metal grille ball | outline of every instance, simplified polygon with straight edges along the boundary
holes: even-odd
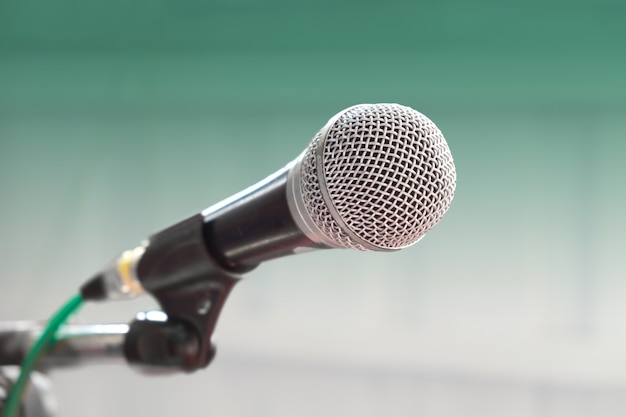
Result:
[[[314,138],[303,156],[300,183],[306,209],[316,225],[337,247],[352,248],[363,250],[395,250],[414,244],[439,222],[449,207],[455,191],[456,175],[453,159],[443,134],[432,121],[414,109],[396,104],[364,104],[352,107],[339,114],[332,125],[321,130]]]

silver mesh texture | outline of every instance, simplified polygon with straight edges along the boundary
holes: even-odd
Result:
[[[418,241],[440,220],[447,210],[453,197],[456,181],[455,167],[449,148],[440,130],[425,116],[411,108],[395,104],[364,104],[347,109],[317,134],[303,156],[300,182],[305,208],[315,224],[335,246],[365,250],[391,250],[406,247]]]

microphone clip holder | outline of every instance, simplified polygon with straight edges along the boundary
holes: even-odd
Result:
[[[215,347],[211,340],[220,312],[233,286],[240,279],[237,275],[222,268],[208,251],[204,236],[204,223],[202,215],[198,214],[154,235],[150,239],[137,270],[143,288],[157,300],[165,315],[155,312],[139,313],[130,326],[124,345],[125,356],[130,363],[148,371],[180,371],[191,372],[208,366],[215,354]]]

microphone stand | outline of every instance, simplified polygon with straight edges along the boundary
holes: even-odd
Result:
[[[145,374],[184,371],[183,365],[190,352],[196,352],[199,345],[197,337],[188,325],[182,325],[180,320],[172,320],[162,311],[139,312],[131,323],[87,324],[69,324],[62,327],[57,334],[55,344],[42,358],[37,367],[37,371],[31,374],[30,385],[23,399],[21,417],[56,417],[56,401],[51,389],[51,383],[47,375],[50,370],[98,364],[131,364]],[[2,413],[7,396],[19,374],[19,367],[33,344],[43,330],[44,322],[9,322],[0,324],[0,414]]]
[[[100,363],[123,363],[124,359],[123,347],[125,338],[129,330],[129,324],[69,324],[62,327],[57,334],[54,346],[42,358],[38,365],[38,369],[45,372],[53,369]],[[40,322],[12,322],[10,323],[0,323],[0,366],[17,366],[21,365],[32,345],[43,330],[44,324]]]
[[[223,305],[233,286],[240,279],[237,275],[223,269],[207,250],[203,234],[203,216],[197,215],[181,222],[151,237],[149,245],[139,266],[143,288],[159,302],[162,311],[139,312],[129,324],[98,324],[84,325],[70,324],[62,327],[56,336],[56,343],[42,358],[36,369],[44,373],[54,368],[101,363],[127,363],[146,373],[192,372],[208,366],[215,354],[215,345],[210,341]],[[0,411],[4,408],[6,396],[17,377],[16,367],[21,365],[31,347],[44,327],[42,323],[32,322],[13,322],[0,325]],[[22,417],[54,417],[53,407],[34,407],[35,411],[30,412],[28,402],[31,397],[41,403],[42,398],[49,395],[33,381],[43,376],[36,371],[31,377],[31,394],[26,394]],[[94,287],[87,287],[87,292],[92,291]]]
[[[46,373],[53,369],[100,363],[122,363],[124,359],[123,347],[125,337],[130,329],[127,324],[95,324],[84,325],[70,324],[61,328],[56,337],[56,342],[52,349],[43,356],[35,372],[30,373],[29,387],[25,392],[19,416],[25,417],[56,417],[57,402],[52,390],[52,384]],[[43,330],[44,322],[11,322],[9,323],[0,323],[0,414],[4,411],[5,404],[8,395],[19,375],[21,365],[31,347]]]

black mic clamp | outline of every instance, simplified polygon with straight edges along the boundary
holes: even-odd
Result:
[[[204,221],[202,214],[198,214],[180,222],[150,237],[148,243],[144,245],[139,256],[129,262],[124,261],[125,257],[121,256],[109,270],[98,275],[84,285],[81,290],[84,297],[93,300],[111,298],[112,292],[126,292],[129,297],[144,291],[152,295],[158,302],[164,313],[139,313],[131,324],[124,343],[124,353],[129,363],[139,366],[143,371],[181,371],[190,372],[207,367],[216,353],[211,339],[221,310],[233,286],[239,280],[239,276],[222,268],[208,252],[203,233]],[[114,291],[112,283],[118,284]]]

